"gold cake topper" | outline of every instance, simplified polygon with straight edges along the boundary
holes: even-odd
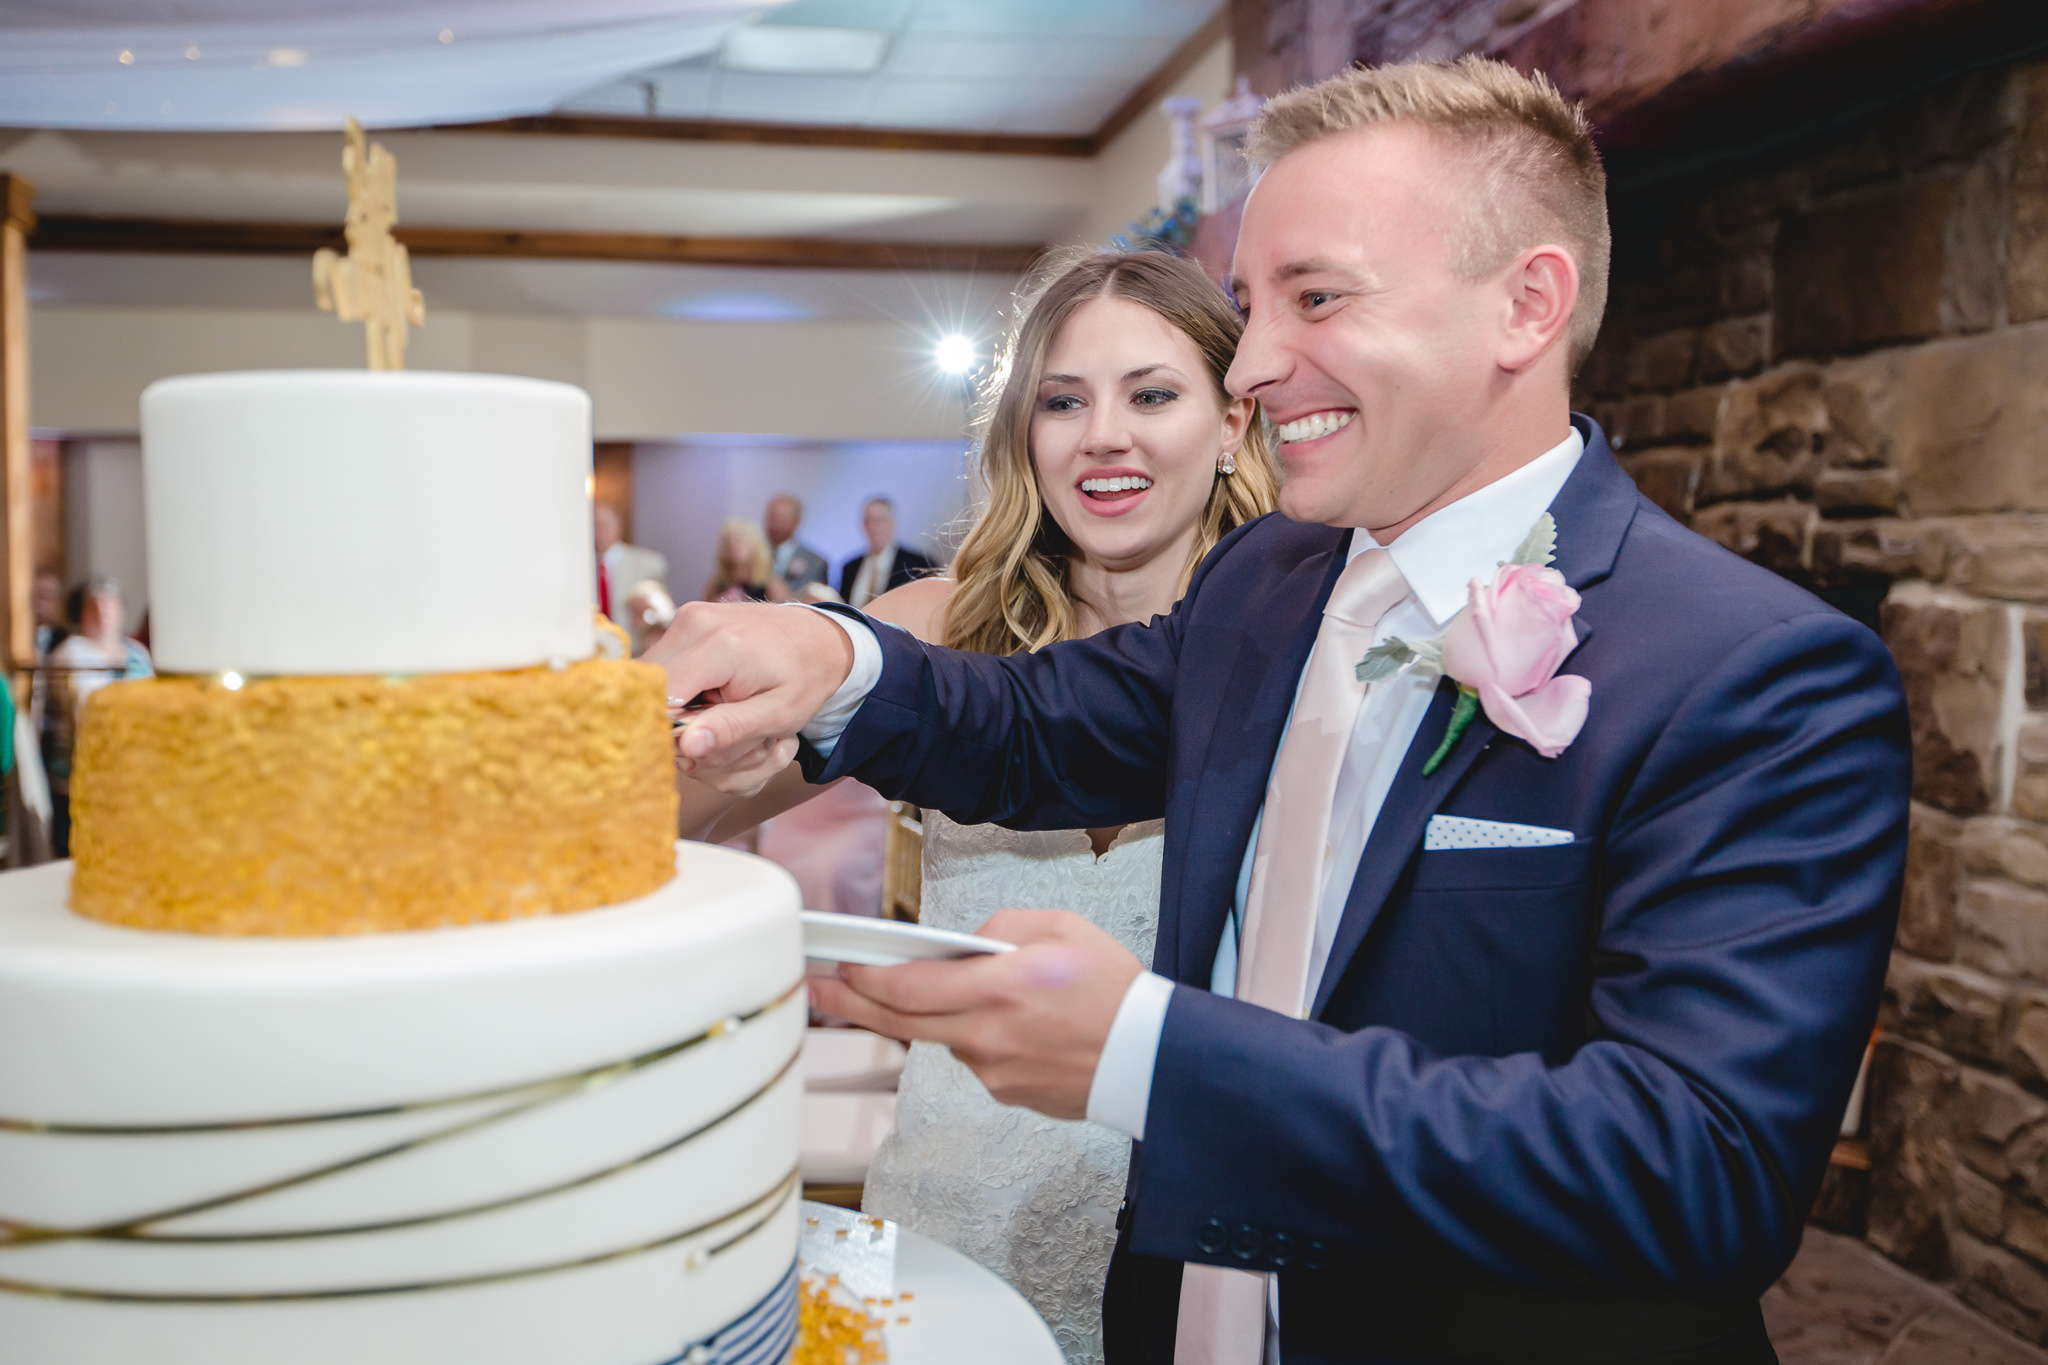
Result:
[[[391,230],[396,222],[396,161],[382,144],[367,144],[358,121],[348,119],[342,161],[349,198],[344,230],[349,250],[345,258],[324,247],[313,257],[313,281],[317,305],[345,322],[364,321],[370,370],[403,370],[408,324],[417,327],[424,323],[424,297],[411,283],[408,249],[396,241]]]

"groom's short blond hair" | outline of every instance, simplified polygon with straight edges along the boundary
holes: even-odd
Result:
[[[1439,135],[1470,169],[1470,183],[1458,191],[1462,220],[1453,231],[1454,267],[1463,278],[1476,279],[1498,270],[1523,250],[1550,241],[1568,249],[1579,271],[1579,291],[1569,335],[1570,365],[1575,372],[1591,350],[1604,312],[1611,250],[1604,170],[1583,111],[1541,74],[1526,75],[1497,60],[1469,56],[1450,61],[1419,61],[1350,70],[1310,87],[1288,91],[1266,103],[1250,136],[1250,155],[1257,164],[1270,165],[1301,146],[1338,134],[1396,120],[1419,124]]]

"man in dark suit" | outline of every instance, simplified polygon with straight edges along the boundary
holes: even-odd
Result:
[[[1567,413],[1568,378],[1596,332],[1607,263],[1603,178],[1580,112],[1507,66],[1473,61],[1353,71],[1269,104],[1257,136],[1269,168],[1247,205],[1233,267],[1247,322],[1229,388],[1260,399],[1282,439],[1283,513],[1241,527],[1207,558],[1172,616],[1004,659],[927,648],[901,632],[810,612],[786,631],[702,611],[664,641],[673,693],[722,692],[679,741],[685,766],[749,786],[798,746],[814,781],[848,774],[964,821],[1090,828],[1164,816],[1166,844],[1158,941],[1150,973],[1086,920],[1056,911],[1002,911],[983,932],[1022,945],[1009,955],[861,970],[813,985],[819,1007],[892,1035],[947,1043],[1003,1101],[1116,1126],[1139,1140],[1105,1309],[1108,1358],[1123,1365],[1373,1362],[1772,1362],[1756,1300],[1791,1258],[1830,1149],[1883,982],[1900,889],[1910,764],[1902,692],[1880,641],[1799,589],[1684,530],[1636,492],[1595,423]],[[1570,629],[1556,691],[1502,680],[1531,649],[1497,586],[1518,575]],[[1364,643],[1388,659],[1452,628],[1444,668],[1355,676]],[[1501,561],[1542,560],[1545,525],[1555,525],[1555,579]]]
[[[936,571],[931,559],[917,550],[895,543],[896,518],[894,504],[884,496],[869,498],[862,511],[862,527],[869,546],[868,554],[847,561],[840,570],[839,596],[850,606],[861,608],[885,592]]]

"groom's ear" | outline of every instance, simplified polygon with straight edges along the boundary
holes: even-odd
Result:
[[[1545,243],[1522,252],[1499,275],[1503,324],[1496,361],[1503,370],[1519,373],[1548,355],[1561,355],[1568,348],[1570,325],[1578,298],[1579,274],[1576,263],[1566,247]]]

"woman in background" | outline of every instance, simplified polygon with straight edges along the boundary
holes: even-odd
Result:
[[[53,648],[44,667],[50,679],[50,705],[43,716],[43,759],[52,793],[51,843],[57,858],[69,856],[69,782],[78,729],[91,694],[113,682],[154,677],[153,663],[146,647],[126,633],[124,600],[120,584],[110,576],[96,575],[72,590],[67,602],[67,614],[74,631]]]
[[[772,573],[773,556],[759,523],[743,518],[730,518],[721,525],[714,571],[703,592],[702,600],[723,602],[754,601],[784,602],[789,600],[788,587]]]
[[[920,580],[876,598],[868,612],[945,646],[1005,656],[1171,612],[1200,561],[1231,528],[1272,509],[1278,489],[1273,457],[1253,404],[1223,389],[1242,326],[1226,298],[1192,263],[1159,253],[1093,254],[1059,270],[1019,303],[1017,324],[991,384],[978,469],[986,500],[947,578]],[[1129,1139],[1106,1128],[1000,1105],[944,1047],[914,1043],[898,1089],[897,1127],[871,1162],[863,1206],[964,1252],[1005,1278],[1033,1303],[1073,1365],[1101,1361],[1101,1295],[1129,1160]],[[1156,820],[1115,829],[1018,832],[991,825],[966,828],[926,811],[921,923],[972,932],[1000,907],[1063,908],[1085,915],[1149,962],[1157,924],[1163,826]],[[692,779],[682,781],[684,834],[726,839],[816,794],[793,766],[739,804]]]

